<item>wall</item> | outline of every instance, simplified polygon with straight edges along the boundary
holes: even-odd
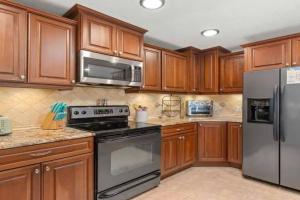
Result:
[[[8,117],[12,120],[13,128],[32,127],[38,127],[53,103],[57,101],[62,101],[71,105],[95,105],[97,99],[106,98],[109,104],[126,104],[130,105],[137,104],[141,104],[148,107],[150,117],[157,117],[161,115],[161,103],[162,97],[166,96],[166,94],[125,94],[124,89],[101,88],[75,87],[73,90],[63,91],[44,89],[10,88],[0,87],[0,115]],[[190,95],[180,95],[183,101],[190,99],[211,99],[215,101],[215,115],[241,115],[242,99],[242,95],[214,95],[210,96]],[[134,117],[134,110],[131,108],[132,117]]]

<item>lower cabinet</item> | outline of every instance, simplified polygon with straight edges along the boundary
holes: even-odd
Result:
[[[228,162],[235,164],[239,167],[241,167],[242,163],[242,148],[243,140],[242,129],[242,125],[241,123],[237,123],[229,122],[227,126],[228,134]]]
[[[198,149],[199,153],[198,157],[200,162],[202,161],[207,162],[226,162],[227,160],[227,139],[226,126],[226,122],[206,122],[202,123],[199,123],[198,132]]]
[[[193,165],[196,161],[197,137],[196,129],[197,130],[196,124],[190,124],[189,127],[186,124],[184,128],[180,128],[180,125],[170,126],[163,130],[163,135],[161,153],[161,169],[162,177],[165,177],[174,173],[175,172]],[[164,136],[164,132],[166,136]]]
[[[94,198],[93,193],[93,183],[94,179],[93,174],[93,139],[77,139],[79,140],[67,141],[60,143],[58,141],[58,145],[52,144],[35,145],[31,146],[5,150],[0,150],[0,157],[9,166],[11,161],[15,160],[13,168],[0,171],[0,199],[11,200],[91,200]],[[80,151],[85,152],[84,154],[76,154]],[[28,151],[28,156],[20,154],[27,154]],[[35,159],[31,159],[30,157],[35,157]]]
[[[39,200],[40,198],[41,188],[40,179],[41,181],[40,165],[33,165],[31,166],[21,167],[21,168],[3,171],[0,172],[0,199],[3,200]]]

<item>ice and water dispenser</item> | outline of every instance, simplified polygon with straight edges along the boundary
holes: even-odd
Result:
[[[248,122],[257,123],[273,123],[273,99],[271,98],[264,98],[260,99],[248,98]]]

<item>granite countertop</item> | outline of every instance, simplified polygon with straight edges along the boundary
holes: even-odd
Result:
[[[0,136],[0,150],[5,149],[26,146],[40,144],[52,142],[62,141],[66,140],[82,138],[87,137],[94,136],[94,134],[90,132],[87,132],[71,128],[65,127],[67,128],[56,130],[43,130],[39,128],[29,128],[19,129],[13,130],[13,131],[10,135],[4,136]]]
[[[213,121],[222,122],[237,122],[241,123],[242,121],[242,116],[233,115],[231,116],[221,116],[203,117],[194,117],[176,118],[152,118],[148,119],[147,123],[156,124],[163,126],[166,126],[179,124],[195,122]]]

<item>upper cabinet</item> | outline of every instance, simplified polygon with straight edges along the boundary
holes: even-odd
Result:
[[[4,81],[7,82],[26,82],[27,51],[27,13],[25,10],[21,9],[11,6],[0,4],[0,25],[1,23],[0,35],[0,82]]]
[[[143,59],[143,37],[146,30],[143,29],[114,18],[95,11],[83,6],[77,4],[69,11],[65,15],[66,17],[78,20],[79,21],[78,38],[78,50],[86,50],[109,55],[112,55],[124,58],[142,61]]]
[[[161,50],[148,46],[144,46],[144,71],[143,76],[144,78],[142,90],[146,90],[161,91]]]
[[[199,60],[200,58],[200,92],[203,93],[218,93],[219,91],[219,57],[227,53],[229,53],[229,51],[220,47],[216,47],[205,51],[199,54],[200,55]]]
[[[237,52],[239,53],[235,53],[229,54],[220,58],[220,92],[223,93],[242,93],[243,87],[243,81],[244,61],[244,56],[243,52]]]
[[[187,71],[188,73],[187,64],[187,60],[186,56],[183,55],[178,53],[167,51],[162,51],[162,91],[166,91],[187,92]]]
[[[295,35],[290,35],[278,38],[271,39],[243,45],[245,53],[245,69],[246,71],[270,69],[294,66],[300,66],[300,39],[299,34]]]
[[[186,54],[187,56],[187,72],[188,78],[187,82],[188,86],[188,92],[191,93],[199,93],[200,91],[200,62],[199,55],[200,49],[198,49],[193,47],[189,47],[187,48],[178,50],[178,51]]]
[[[65,18],[40,11],[18,4],[8,1],[0,3],[0,21],[3,26],[0,31],[0,84],[6,86],[35,87],[40,87],[64,89],[72,88],[75,81],[75,38],[76,22]]]
[[[71,86],[75,81],[75,26],[44,17],[33,14],[29,14],[29,29],[28,64],[28,83],[60,85],[64,85]]]

